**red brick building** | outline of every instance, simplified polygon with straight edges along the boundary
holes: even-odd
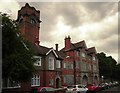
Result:
[[[62,85],[67,86],[65,85],[81,84],[91,84],[93,83],[98,84],[99,82],[99,75],[98,62],[96,54],[96,50],[95,47],[87,48],[86,44],[84,40],[76,43],[71,43],[71,39],[69,35],[68,37],[65,38],[65,46],[64,48],[60,50],[60,53],[63,58],[63,63],[62,61],[63,66],[62,71],[62,76],[63,76],[62,78],[63,82],[62,80]]]
[[[39,36],[40,32],[39,30],[41,21],[40,18],[40,11],[37,10],[33,7],[29,6],[29,5],[27,2],[25,6],[21,8],[22,9],[18,11],[18,17],[17,21],[19,26],[19,29],[23,37],[27,40],[31,42],[32,42],[34,48],[36,52],[36,53],[35,57],[39,59],[39,61],[33,65],[35,65],[35,72],[33,73],[33,77],[31,78],[31,82],[24,87],[26,87],[28,86],[29,88],[32,87],[43,86],[60,87],[61,85],[61,68],[62,60],[63,60],[58,53],[59,52],[53,49],[54,48],[50,48],[40,45],[39,42]],[[27,84],[22,84],[25,85]],[[27,88],[25,88],[27,89],[29,89]]]
[[[87,48],[85,41],[83,41],[75,43],[71,43],[71,39],[70,36],[66,37],[65,40],[65,47],[59,51],[58,50],[58,44],[56,44],[56,49],[46,47],[41,45],[39,41],[40,27],[40,23],[42,22],[40,19],[40,11],[37,10],[33,7],[29,6],[29,5],[27,2],[24,7],[21,8],[18,12],[18,16],[17,20],[19,27],[20,33],[24,38],[32,43],[36,53],[35,57],[39,59],[39,61],[34,64],[35,66],[35,70],[33,74],[33,76],[29,82],[22,84],[21,83],[21,87],[18,89],[21,89],[25,91],[29,91],[32,87],[45,86],[58,87],[76,84],[80,84],[97,83],[95,84],[99,83],[99,78],[98,61],[96,56],[96,52],[95,47],[89,48]]]

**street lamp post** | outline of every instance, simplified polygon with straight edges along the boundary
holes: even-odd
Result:
[[[101,76],[102,81],[103,83],[104,76]]]

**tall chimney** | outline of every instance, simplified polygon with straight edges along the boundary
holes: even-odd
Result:
[[[71,40],[70,36],[66,37],[65,38],[65,50],[69,50],[71,47]]]
[[[58,51],[58,44],[55,44],[56,48],[56,51]]]

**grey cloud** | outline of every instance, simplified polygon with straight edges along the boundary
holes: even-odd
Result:
[[[57,6],[56,12],[57,14],[62,16],[65,20],[64,21],[66,25],[71,25],[69,26],[75,27],[79,26],[83,23],[81,18],[82,14],[81,12],[80,14],[80,8],[79,10],[80,4],[81,3],[59,3],[55,6]]]
[[[80,2],[74,3],[69,2],[63,3],[64,2],[60,3],[57,3],[53,2],[55,3],[50,2],[52,3],[34,2],[30,2],[30,6],[31,5],[36,7],[36,9],[40,9],[41,13],[41,18],[43,22],[46,26],[49,26],[49,31],[53,25],[56,24],[57,18],[58,16],[62,16],[64,19],[65,25],[69,25],[74,28],[79,26],[90,21],[94,21],[96,22],[100,21],[106,17],[111,14],[114,14],[115,13],[117,8],[115,7],[116,5],[116,3],[107,3],[103,2],[105,3],[98,2],[100,3],[96,2],[98,3],[91,2],[93,3],[89,2],[91,3],[86,2],[84,3]],[[86,19],[85,16],[89,16],[89,20]],[[86,9],[83,11],[82,8]],[[23,4],[22,2],[21,6]],[[86,13],[84,13],[85,10]],[[111,11],[113,12],[110,12]]]
[[[103,50],[108,53],[117,53],[118,51],[118,40],[114,38],[115,39],[112,39],[109,41],[106,40],[98,42],[97,48],[99,49],[97,50]],[[117,37],[117,36],[116,35],[116,37]]]
[[[94,2],[90,3],[83,3],[83,5],[86,9],[86,11],[87,11],[92,15],[91,18],[93,21],[100,21],[108,16],[110,16],[116,13],[118,10],[117,5],[118,7],[118,3],[112,2]]]
[[[54,3],[48,3],[34,2],[30,2],[30,6],[32,6],[34,7],[41,12],[41,16],[40,17],[42,21],[41,26],[40,37],[40,41],[45,44],[49,47],[54,46],[55,43],[62,44],[63,46],[64,42],[64,37],[57,37],[53,35],[56,23],[57,23],[58,16],[62,16],[64,19],[64,24],[67,25],[71,26],[72,29],[79,27],[77,26],[81,26],[85,23],[96,22],[98,23],[105,19],[109,16],[110,16],[114,15],[117,11],[117,3],[112,3],[114,2],[108,3],[93,3],[95,2],[89,3],[81,3],[83,2],[75,3]],[[117,39],[115,39],[111,38],[114,35],[118,36],[116,35],[118,34],[117,29],[118,29],[117,25],[113,25],[113,27],[111,24],[115,24],[113,23],[111,23],[105,26],[109,26],[111,27],[107,29],[103,28],[103,30],[101,31],[97,31],[89,32],[88,31],[87,38],[83,38],[81,39],[87,41],[91,40],[95,42],[93,46],[94,46],[98,49],[97,50],[101,51],[101,50],[109,53],[113,52],[114,54],[117,50]],[[77,34],[79,33],[74,32],[74,30],[71,32],[73,33],[71,37],[73,41],[75,40],[79,42],[80,35]],[[24,3],[19,2],[20,7],[21,6],[23,6],[26,4]],[[90,19],[86,19],[85,16],[88,16],[89,18]],[[111,39],[112,40],[107,41],[110,37]],[[84,11],[82,9],[83,7]]]

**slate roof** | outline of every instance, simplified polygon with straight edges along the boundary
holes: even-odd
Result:
[[[90,47],[92,48],[88,48],[87,51],[88,54],[95,53],[96,54],[97,53],[95,47]]]
[[[50,52],[50,50],[53,50],[55,52],[58,57],[58,59],[62,59],[62,57],[60,55],[59,51],[57,51],[52,48],[50,48],[43,46],[35,44],[33,45],[33,49],[34,49],[36,54],[46,56],[46,54]]]
[[[76,43],[71,43],[71,49],[67,50],[69,51],[73,50],[77,49],[76,50],[81,48],[85,48],[85,49],[88,55],[89,54],[95,53],[96,55],[96,51],[95,47],[87,48],[85,41],[84,40]],[[60,55],[63,57],[67,56],[65,54],[65,47],[60,50]]]
[[[86,45],[85,41],[84,40],[76,43],[72,43],[72,45],[74,48],[72,49],[83,48],[87,48]]]
[[[34,43],[33,48],[37,54],[45,55],[51,48],[50,48],[43,46],[35,44]]]
[[[76,43],[71,43],[71,49],[69,49],[69,51],[72,50],[80,48],[86,48],[87,49],[86,45],[84,40]],[[65,47],[61,49],[60,52],[65,51]]]

